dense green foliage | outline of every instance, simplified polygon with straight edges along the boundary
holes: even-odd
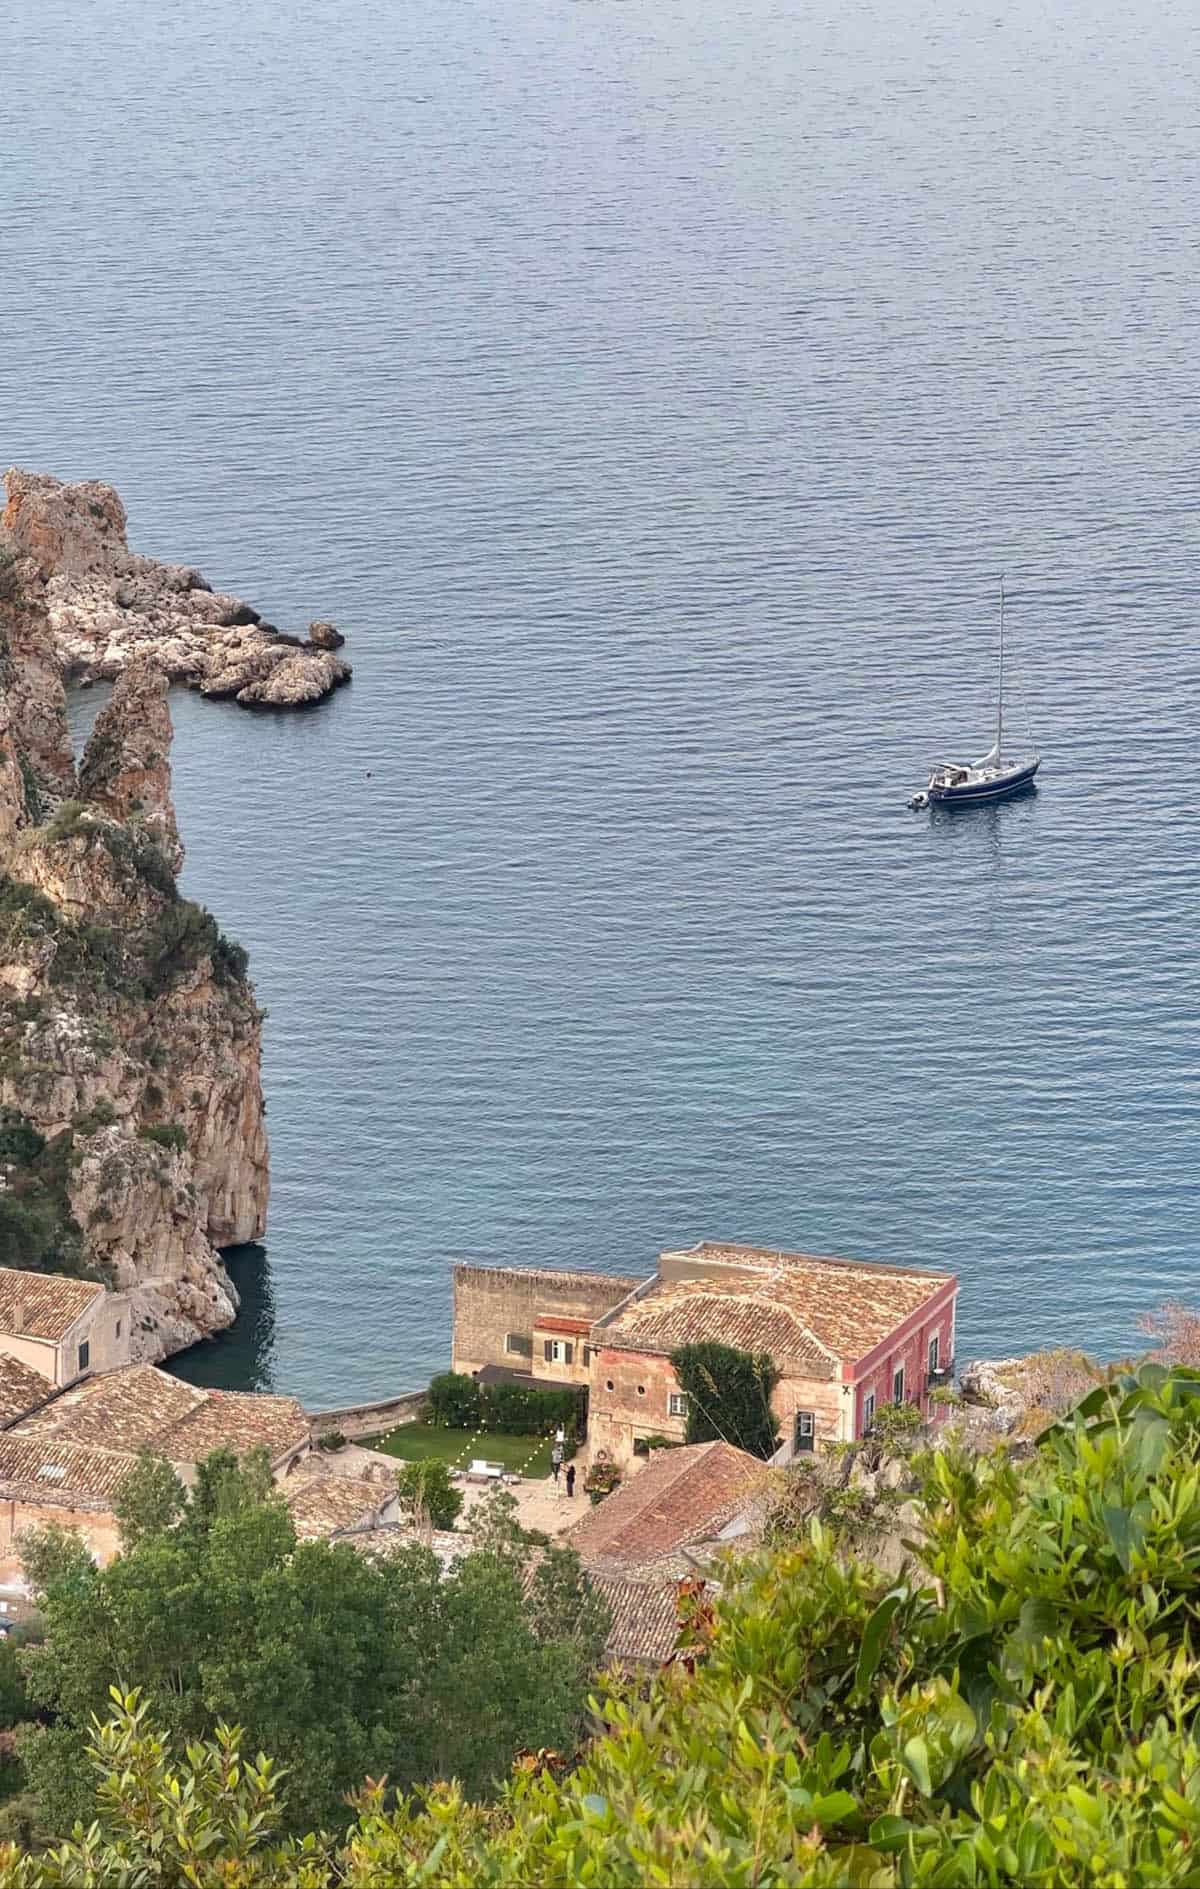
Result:
[[[0,1115],[0,1266],[77,1274],[84,1270],[80,1229],[72,1216],[67,1189],[74,1138],[70,1129],[48,1141],[21,1113],[7,1108]]]
[[[493,1429],[513,1435],[544,1435],[562,1426],[570,1436],[581,1433],[585,1423],[585,1387],[548,1387],[503,1383],[484,1386],[465,1374],[449,1372],[434,1377],[429,1388],[428,1415],[432,1423],[458,1429]]]
[[[397,1481],[401,1510],[409,1519],[428,1524],[437,1530],[452,1530],[463,1506],[463,1496],[451,1479],[449,1467],[444,1462],[428,1459],[406,1463],[398,1470]]]
[[[111,1680],[140,1687],[158,1725],[175,1740],[207,1736],[222,1717],[240,1723],[254,1748],[269,1750],[285,1765],[284,1810],[287,1824],[342,1822],[345,1793],[384,1773],[401,1788],[453,1774],[472,1796],[486,1795],[525,1746],[573,1746],[582,1727],[589,1678],[603,1647],[607,1625],[570,1554],[553,1550],[527,1570],[528,1547],[515,1534],[467,1556],[445,1577],[433,1553],[417,1545],[375,1560],[346,1543],[299,1541],[262,1459],[243,1467],[219,1454],[201,1466],[195,1489],[187,1496],[168,1465],[145,1457],[119,1496],[123,1555],[101,1571],[76,1537],[49,1529],[30,1540],[24,1559],[45,1623],[45,1642],[24,1655],[31,1701],[46,1724],[21,1733],[22,1757],[43,1828],[62,1830],[90,1812],[92,1785],[84,1757],[93,1714],[106,1712]]]
[[[689,1444],[720,1439],[763,1459],[770,1457],[780,1444],[769,1400],[780,1376],[767,1353],[753,1354],[717,1343],[704,1343],[680,1347],[669,1359],[688,1401],[687,1440]]]
[[[1200,1376],[1153,1367],[1095,1392],[1023,1462],[1001,1453],[980,1460],[950,1447],[924,1459],[919,1564],[897,1585],[862,1561],[844,1558],[820,1524],[800,1546],[746,1561],[727,1581],[716,1609],[692,1595],[684,1655],[647,1690],[615,1685],[601,1703],[605,1730],[569,1776],[550,1758],[519,1765],[498,1807],[477,1809],[445,1785],[390,1811],[379,1793],[367,1797],[349,1837],[282,1847],[272,1833],[276,1785],[268,1765],[238,1765],[235,1734],[174,1760],[127,1700],[97,1742],[104,1825],[52,1859],[0,1866],[0,1888],[154,1881],[356,1889],[536,1889],[687,1884],[689,1889],[876,1886],[880,1889],[1146,1889],[1200,1884],[1200,1690],[1195,1641],[1200,1535]]]
[[[150,1124],[142,1127],[139,1131],[139,1137],[173,1152],[182,1152],[187,1146],[186,1132],[179,1124]]]

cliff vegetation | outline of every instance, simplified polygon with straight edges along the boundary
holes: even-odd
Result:
[[[125,664],[77,767],[68,736],[62,677],[44,597],[19,578],[19,563],[0,554],[0,1264],[84,1274],[130,1294],[135,1358],[160,1358],[231,1322],[237,1301],[217,1249],[258,1238],[266,1225],[268,1159],[259,1069],[261,1024],[242,948],[223,935],[212,915],[180,893],[176,879],[183,855],[170,793],[171,726],[165,676],[151,660],[135,655]]]

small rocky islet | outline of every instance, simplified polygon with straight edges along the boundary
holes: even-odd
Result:
[[[64,679],[85,682],[115,679],[136,656],[150,656],[169,681],[184,683],[210,698],[229,699],[249,708],[292,708],[319,701],[350,680],[352,667],[337,652],[346,640],[331,622],[314,621],[305,640],[277,629],[239,596],[215,592],[195,567],[167,564],[129,550],[125,509],[114,487],[95,481],[66,484],[44,474],[11,469],[5,475],[6,503],[0,521],[0,552],[22,597],[44,609],[51,652]]]
[[[261,1081],[262,1016],[248,978],[246,954],[176,885],[183,854],[171,797],[169,683],[181,682],[248,707],[284,709],[319,700],[350,678],[333,624],[314,624],[308,641],[280,635],[238,598],[211,592],[198,572],[137,556],[127,548],[125,510],[112,487],[10,471],[0,535],[0,1264],[81,1274],[129,1295],[134,1361],[159,1360],[232,1323],[238,1304],[220,1249],[259,1239],[266,1225],[270,1167]],[[68,735],[66,681],[114,681],[78,764]]]

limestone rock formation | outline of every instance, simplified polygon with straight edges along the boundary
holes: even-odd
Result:
[[[172,802],[169,754],[173,731],[167,700],[168,680],[148,657],[138,655],[123,672],[110,699],[97,718],[79,767],[79,797],[116,821],[137,820],[162,848],[176,874],[184,859]]]
[[[35,587],[5,596],[0,582],[0,1130],[0,1217],[9,1261],[89,1273],[133,1294],[136,1353],[147,1360],[164,1356],[231,1322],[238,1301],[216,1249],[262,1236],[268,1199],[268,1154],[260,1077],[261,1021],[240,948],[223,937],[209,913],[178,894],[175,877],[181,853],[170,794],[170,723],[164,678],[142,658],[129,664],[97,724],[75,779],[47,606]],[[60,556],[64,539],[52,507],[31,541]],[[119,531],[120,509],[97,500],[96,542]],[[77,561],[92,555],[81,535],[72,540]]]
[[[288,637],[261,621],[258,611],[234,595],[214,593],[195,568],[165,564],[129,551],[124,506],[113,488],[98,482],[62,483],[46,475],[11,469],[5,476],[7,503],[0,521],[0,589],[6,580],[31,604],[43,604],[51,635],[43,655],[62,676],[91,680],[116,678],[137,655],[149,655],[169,681],[184,681],[207,695],[229,697],[244,706],[288,707],[317,701],[350,679],[351,666],[332,652],[345,640],[330,624],[314,626],[332,631],[337,643]]]

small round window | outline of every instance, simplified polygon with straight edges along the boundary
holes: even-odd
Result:
[[[614,1389],[614,1381],[610,1379],[606,1381],[606,1387],[607,1391],[612,1392]]]
[[[645,1395],[645,1385],[637,1385],[637,1392],[640,1397]]]

